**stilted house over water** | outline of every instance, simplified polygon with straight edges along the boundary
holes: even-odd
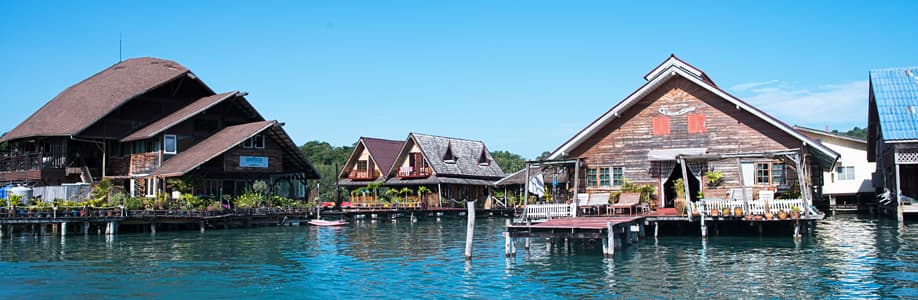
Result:
[[[824,170],[831,170],[839,156],[835,151],[722,89],[701,70],[675,57],[671,56],[644,76],[647,82],[555,149],[544,163],[559,161],[569,161],[574,183],[570,191],[576,199],[572,206],[579,206],[593,198],[606,199],[612,204],[635,186],[654,191],[641,196],[640,203],[621,203],[621,208],[640,211],[652,211],[657,215],[695,216],[744,218],[769,212],[794,211],[807,218],[820,215],[812,206],[814,198],[820,197]],[[568,214],[575,215],[581,213],[575,208]],[[600,212],[616,212],[608,209]],[[628,201],[638,201],[629,197]]]
[[[869,162],[876,162],[876,172],[872,181],[878,189],[883,191],[884,198],[879,203],[885,212],[897,212],[898,219],[902,220],[905,215],[918,215],[918,205],[914,199],[918,198],[918,67],[904,67],[872,70],[869,74],[868,141],[867,153]]]
[[[411,133],[404,142],[365,138],[361,139],[339,176],[339,185],[348,187],[357,206],[373,207],[395,205],[423,208],[442,207],[455,207],[466,201],[486,200],[489,188],[494,182],[504,177],[504,174],[487,149],[483,142],[415,133]],[[379,176],[369,171],[373,165],[382,172]],[[397,143],[401,144],[396,152],[391,151]],[[386,195],[380,195],[380,188],[386,189]],[[384,202],[379,201],[381,197],[388,199]]]
[[[0,157],[0,182],[42,186],[50,186],[71,183],[90,183],[106,178],[116,181],[134,196],[156,196],[166,190],[164,178],[183,177],[194,183],[194,194],[220,197],[224,194],[238,194],[255,180],[264,180],[273,183],[285,182],[285,193],[291,198],[304,196],[306,179],[318,179],[318,174],[283,129],[283,123],[264,119],[245,98],[247,93],[236,91],[217,94],[187,68],[175,62],[156,58],[133,58],[116,64],[66,89],[0,139],[9,143],[9,150]]]
[[[823,176],[824,180],[823,197],[824,201],[817,203],[817,207],[828,208],[835,212],[856,212],[860,210],[867,210],[875,204],[875,189],[872,182],[872,175],[876,167],[874,163],[867,161],[867,144],[866,140],[820,130],[796,126],[797,130],[814,139],[841,155],[834,169],[824,170]]]

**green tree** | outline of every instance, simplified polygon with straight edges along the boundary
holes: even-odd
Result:
[[[492,151],[491,154],[504,173],[509,174],[523,169],[526,165],[525,159],[521,156],[517,154],[512,153],[508,151],[498,150],[500,151]]]
[[[539,161],[547,159],[551,154],[551,152],[549,151],[543,151],[535,160]]]
[[[335,199],[335,184],[339,174],[336,168],[336,163],[338,168],[342,168],[347,159],[350,155],[354,147],[352,146],[345,146],[335,147],[326,142],[316,141],[309,141],[301,146],[300,149],[304,154],[316,170],[320,177],[320,198],[325,201]],[[343,192],[339,189],[338,193]],[[309,188],[315,188],[314,185]]]
[[[847,136],[856,138],[866,140],[868,135],[867,130],[867,128],[861,128],[857,126],[854,127],[854,128],[845,132],[840,132],[837,130],[833,130],[832,133],[837,134],[845,135]]]

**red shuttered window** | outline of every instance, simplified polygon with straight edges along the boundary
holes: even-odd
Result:
[[[703,114],[688,114],[688,134],[699,133],[704,133],[706,130],[706,116]]]
[[[654,136],[664,136],[670,134],[670,121],[668,116],[659,116],[652,119],[652,130]]]

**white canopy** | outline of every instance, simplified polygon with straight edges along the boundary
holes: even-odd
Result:
[[[648,160],[653,161],[660,161],[675,160],[676,157],[680,155],[695,156],[703,155],[707,152],[707,148],[677,148],[675,149],[653,149],[648,152]]]

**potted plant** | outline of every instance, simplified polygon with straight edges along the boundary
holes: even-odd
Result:
[[[743,209],[740,207],[735,207],[733,211],[734,216],[742,216],[743,214]]]
[[[674,205],[679,215],[685,215],[685,196],[686,194],[684,182],[682,178],[678,178],[673,181],[674,188],[675,194],[676,192],[676,197],[674,201]]]
[[[779,210],[778,215],[778,219],[781,220],[786,220],[788,216],[788,213],[786,212],[782,209],[783,210]]]
[[[722,208],[722,213],[721,211],[722,216],[730,216],[731,211],[730,208],[725,206],[725,207]]]
[[[708,185],[709,189],[711,189],[715,188],[721,184],[719,183],[722,183],[724,175],[721,171],[707,171],[709,172],[705,172],[704,176],[705,180]]]
[[[774,216],[774,215],[771,211],[769,202],[766,200],[764,205],[765,209],[764,219],[767,220],[772,220]]]
[[[718,216],[720,214],[720,210],[716,208],[711,208],[710,215],[713,216]]]
[[[790,209],[790,215],[789,215],[791,219],[797,219],[800,217],[801,209],[801,208],[795,205],[792,205]]]

